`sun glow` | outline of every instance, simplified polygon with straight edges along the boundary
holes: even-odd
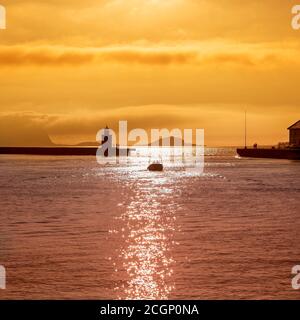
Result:
[[[201,0],[72,0],[72,5],[66,0],[41,2],[0,0],[10,14],[7,29],[1,30],[0,61],[0,122],[0,140],[1,144],[14,143],[6,138],[12,127],[23,138],[25,129],[29,137],[43,136],[34,134],[37,125],[57,143],[77,143],[83,141],[93,141],[99,128],[108,122],[112,128],[121,118],[129,121],[133,127],[152,128],[160,127],[197,128],[199,124],[207,130],[206,140],[208,145],[239,145],[243,139],[242,119],[245,105],[252,116],[252,139],[266,145],[287,140],[287,132],[277,128],[285,128],[299,117],[300,98],[298,94],[300,65],[299,60],[299,33],[291,27],[291,7],[288,1],[278,1],[270,8],[268,2],[252,2]],[[57,12],[54,18],[49,12]]]

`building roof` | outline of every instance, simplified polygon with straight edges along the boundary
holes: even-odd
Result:
[[[300,120],[298,120],[298,121],[288,128],[288,130],[295,129],[300,129]]]

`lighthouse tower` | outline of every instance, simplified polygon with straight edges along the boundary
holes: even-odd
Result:
[[[113,143],[113,137],[110,133],[110,130],[107,125],[106,127],[103,131],[101,144],[107,143],[106,144],[107,146],[112,147]]]

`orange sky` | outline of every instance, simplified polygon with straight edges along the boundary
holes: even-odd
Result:
[[[249,143],[270,144],[288,140],[286,128],[300,118],[299,72],[300,68],[300,32],[291,28],[291,9],[298,1],[280,0],[250,1],[228,0],[47,0],[0,0],[7,10],[7,30],[0,30],[0,144],[15,143],[25,131],[34,143],[40,144],[43,139],[37,137],[43,129],[57,143],[72,143],[86,140],[93,141],[98,130],[107,123],[115,129],[118,120],[129,120],[129,127],[156,128],[205,128],[207,145],[238,145],[243,143],[243,127],[244,109],[248,109],[249,127]]]

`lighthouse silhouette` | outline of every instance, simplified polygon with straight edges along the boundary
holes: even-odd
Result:
[[[101,143],[103,147],[104,148],[105,148],[104,152],[104,156],[107,157],[110,155],[112,155],[111,152],[113,149],[113,137],[108,126],[106,125],[105,129],[103,130]]]
[[[101,142],[102,144],[107,143],[105,144],[111,147],[112,147],[113,143],[113,136],[111,135],[109,127],[108,128],[107,124],[104,130],[102,136],[102,140]]]
[[[130,148],[120,148],[116,143],[116,138],[113,130],[109,129],[110,128],[106,125],[105,129],[101,129],[101,145],[99,149],[99,155],[106,157],[116,157],[123,156],[128,157],[130,152]]]

